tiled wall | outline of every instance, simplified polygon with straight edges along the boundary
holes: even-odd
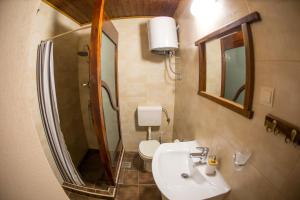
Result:
[[[80,93],[79,74],[78,76],[79,68],[79,59],[77,54],[78,48],[78,43],[79,37],[77,33],[71,34],[64,37],[55,39],[53,40],[54,46],[53,52],[54,56],[54,73],[57,101],[58,109],[60,120],[61,129],[69,152],[73,161],[74,165],[77,166],[84,156],[88,148],[88,144],[84,133],[85,133],[82,116],[80,100]],[[45,12],[42,9],[41,12]]]
[[[167,75],[164,56],[156,55],[151,54],[148,48],[147,27],[146,23],[150,18],[132,18],[128,19],[113,20],[113,23],[119,33],[119,50],[118,52],[119,82],[120,107],[122,136],[125,150],[129,151],[137,151],[139,142],[146,139],[146,128],[141,128],[137,126],[136,117],[136,110],[138,105],[162,105],[167,109],[171,118],[171,124],[167,124],[165,116],[163,116],[161,130],[153,130],[153,138],[157,140],[161,131],[163,134],[163,141],[170,141],[172,138],[174,102],[174,96],[175,82]]]
[[[300,1],[290,1],[273,0],[264,1],[250,0],[221,0],[215,1],[222,9],[214,13],[214,9],[207,12],[199,8],[200,18],[193,17],[190,13],[190,0],[182,0],[176,14],[176,19],[180,26],[180,43],[181,65],[177,68],[182,71],[185,78],[181,81],[176,82],[175,109],[174,135],[181,139],[197,139],[201,144],[209,146],[217,155],[220,160],[220,170],[233,189],[227,199],[241,200],[300,199],[300,150],[292,145],[285,144],[283,137],[274,135],[266,132],[264,126],[264,118],[267,113],[271,113],[296,125],[300,126],[300,76],[300,27],[298,22],[300,18]],[[253,33],[255,54],[255,88],[253,105],[254,117],[250,120],[197,94],[198,86],[198,52],[193,42],[218,28],[253,11],[257,11],[261,14],[262,20],[251,25]],[[240,171],[235,170],[232,163],[232,156],[234,151],[243,148],[249,148],[253,153],[250,162]],[[275,87],[275,99],[273,108],[265,106],[259,103],[261,86]]]
[[[89,80],[89,59],[88,55],[87,57],[78,56],[78,77],[79,81],[78,83],[79,87],[81,112],[84,128],[84,132],[86,137],[88,148],[93,149],[98,149],[98,144],[95,132],[93,128],[92,118],[91,117],[90,96],[90,89],[87,87],[83,87],[82,84],[87,83]],[[78,51],[88,51],[87,46],[85,45],[89,45],[90,41],[90,29],[86,29],[79,32]]]

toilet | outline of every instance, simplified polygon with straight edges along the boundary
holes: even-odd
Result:
[[[152,172],[152,159],[154,154],[156,150],[160,145],[160,143],[156,140],[148,140],[144,141],[141,141],[139,145],[139,154],[143,161],[144,170],[150,172]]]
[[[138,106],[137,112],[138,114],[138,125],[141,126],[148,127],[147,136],[147,140],[142,140],[139,144],[139,154],[141,158],[143,161],[143,166],[145,171],[152,172],[152,159],[155,152],[160,145],[160,144],[157,140],[153,140],[151,137],[151,127],[156,126],[160,126],[161,124],[162,107],[160,106]]]

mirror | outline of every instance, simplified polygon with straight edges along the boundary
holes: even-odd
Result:
[[[253,114],[252,107],[252,102],[254,86],[254,55],[252,45],[252,38],[250,26],[250,23],[260,20],[260,16],[256,11],[213,32],[199,40],[195,43],[199,50],[200,67],[199,70],[199,90],[198,94],[224,106],[248,118],[252,118]]]
[[[206,73],[206,92],[213,95],[221,97],[239,104],[243,106],[245,95],[246,71],[246,66],[245,49],[242,32],[240,31],[233,33],[225,36],[205,43],[206,53],[206,64],[207,68]]]

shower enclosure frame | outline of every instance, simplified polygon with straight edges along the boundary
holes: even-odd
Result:
[[[106,14],[104,14],[104,22],[102,28],[102,33],[106,35],[111,41],[115,46],[115,51],[114,49],[115,55],[115,61],[114,59],[115,67],[115,81],[116,105],[113,105],[112,100],[111,94],[109,94],[110,98],[111,105],[113,108],[117,113],[118,126],[119,134],[119,139],[117,147],[119,150],[121,154],[118,158],[118,160],[115,171],[112,167],[112,169],[113,175],[115,179],[114,183],[117,183],[118,173],[118,168],[120,168],[123,149],[122,136],[121,132],[120,119],[120,111],[119,96],[118,77],[118,33],[114,26]],[[101,84],[103,84],[106,82],[101,81]],[[104,88],[104,85],[100,86]]]
[[[121,152],[118,160],[115,173],[112,165],[112,159],[109,153],[109,148],[106,140],[107,136],[105,125],[105,120],[104,115],[102,93],[101,66],[101,48],[102,32],[108,36],[115,45],[115,63],[116,93],[116,105],[119,106],[118,83],[118,78],[117,74],[118,66],[118,53],[118,33],[111,22],[107,16],[104,16],[104,0],[96,0],[95,3],[93,13],[91,34],[90,49],[90,96],[92,109],[92,114],[93,124],[95,128],[96,137],[99,144],[99,150],[100,156],[109,184],[116,186],[119,175],[118,172],[121,166],[121,160],[123,153],[123,147],[121,135],[120,122],[120,115],[118,110],[117,112],[118,116],[118,120],[119,136],[120,138],[118,146]]]

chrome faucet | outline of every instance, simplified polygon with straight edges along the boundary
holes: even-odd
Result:
[[[196,164],[206,164],[207,160],[208,152],[209,152],[209,148],[207,147],[196,147],[197,150],[200,150],[200,152],[191,153],[189,154],[190,158],[199,158],[199,162],[195,163]]]

